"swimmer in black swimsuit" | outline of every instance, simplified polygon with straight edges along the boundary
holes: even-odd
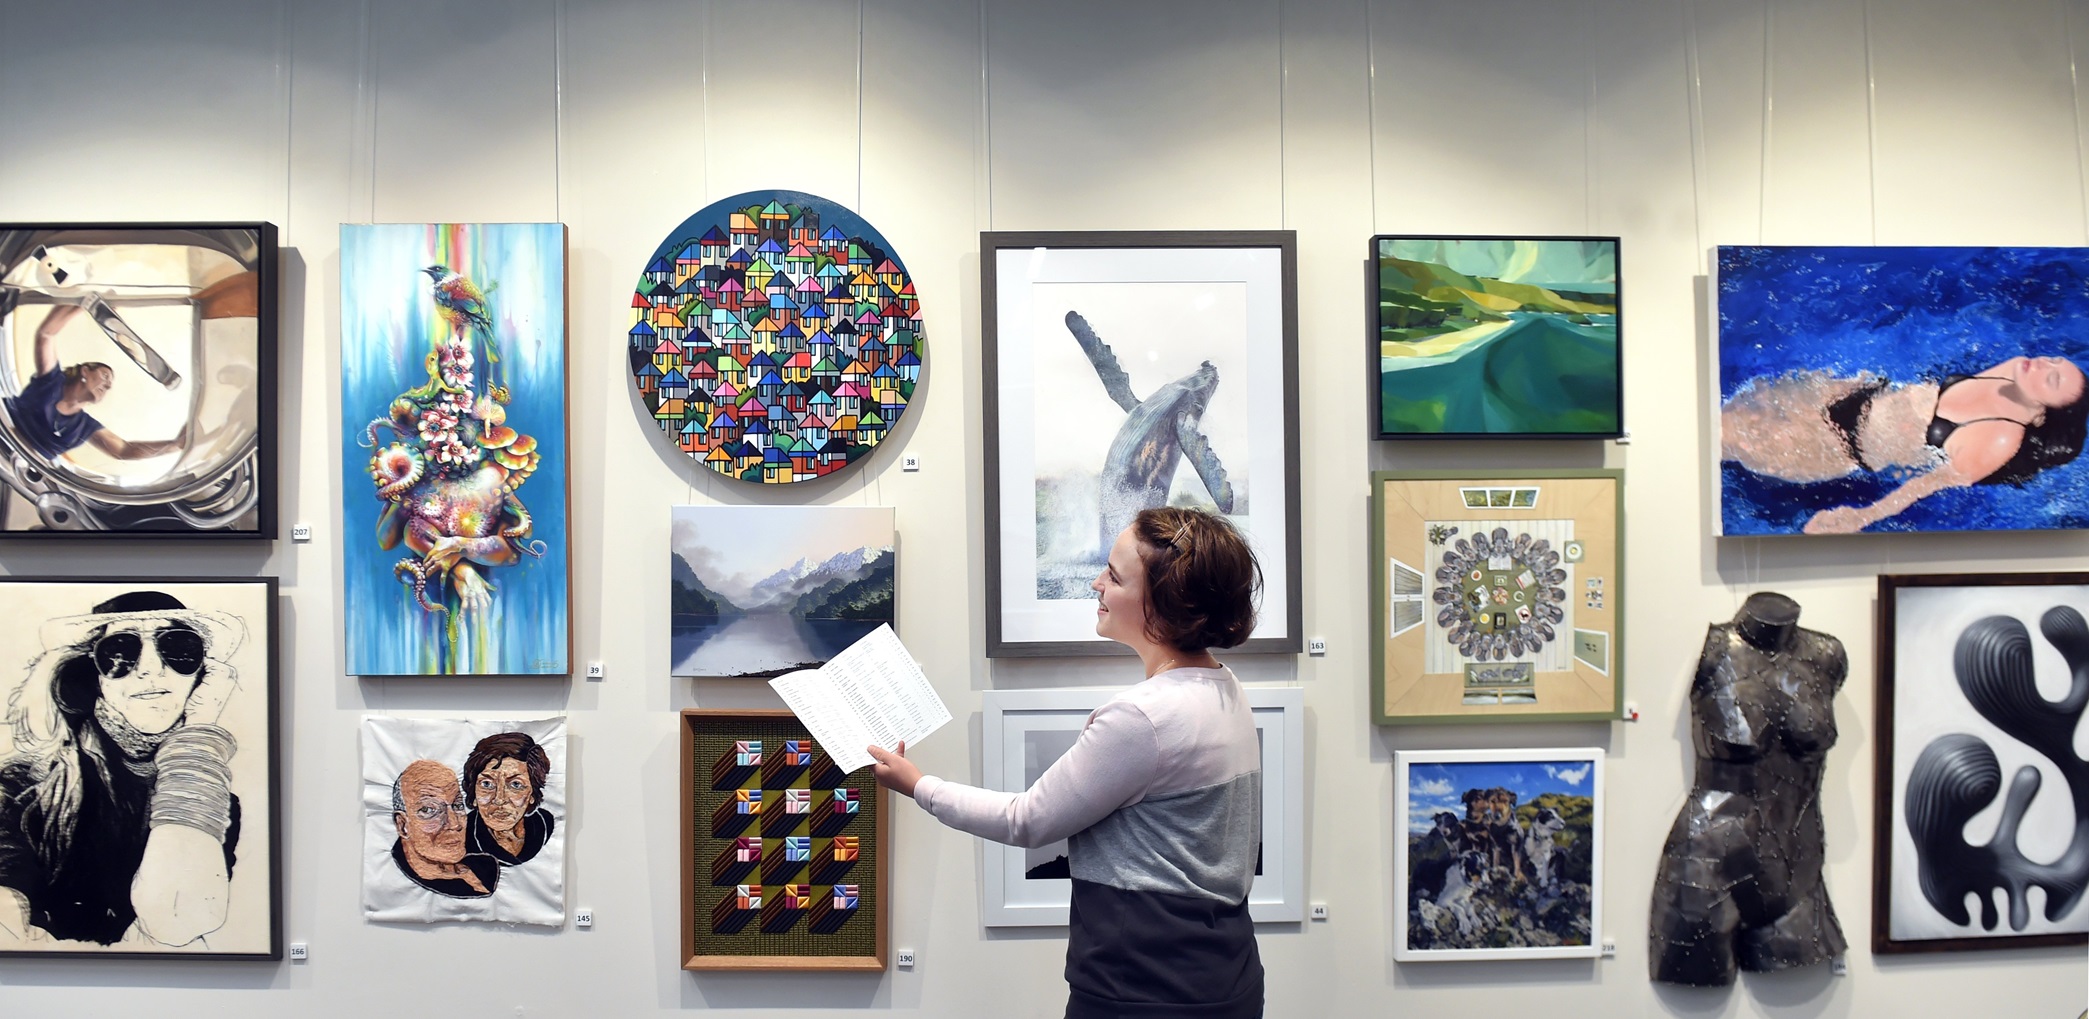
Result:
[[[1947,376],[1942,382],[1895,385],[1868,372],[1852,379],[1814,371],[1753,380],[1733,393],[1722,405],[1722,457],[1760,475],[1805,484],[1835,480],[1863,471],[1905,472],[1900,487],[1871,505],[1838,507],[1816,513],[1804,526],[1809,533],[1854,532],[1895,515],[1923,497],[1955,486],[2022,484],[2042,471],[2071,461],[2079,454],[2089,429],[2088,381],[2080,367],[2063,358],[2018,356],[1977,374]]]

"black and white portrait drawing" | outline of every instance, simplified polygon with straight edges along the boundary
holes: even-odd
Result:
[[[0,951],[93,954],[163,954],[278,958],[278,863],[274,779],[273,579],[208,582],[9,580],[0,581],[0,669],[5,669],[5,726],[0,731]]]
[[[558,926],[563,924],[563,858],[565,803],[565,718],[526,720],[464,720],[369,717],[363,723],[363,764],[365,814],[364,908],[366,919],[398,922],[499,921]]]

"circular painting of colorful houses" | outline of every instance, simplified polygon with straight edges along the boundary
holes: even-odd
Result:
[[[652,422],[676,448],[719,473],[750,482],[781,484],[812,480],[840,470],[868,455],[895,426],[913,396],[924,354],[919,301],[904,265],[879,233],[851,210],[808,193],[769,190],[743,193],[711,204],[682,223],[655,249],[635,287],[628,347],[632,377]]]

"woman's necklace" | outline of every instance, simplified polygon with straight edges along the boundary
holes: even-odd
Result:
[[[1178,657],[1172,657],[1157,664],[1155,668],[1148,671],[1146,678],[1150,678],[1177,666],[1183,661]],[[1202,656],[1209,661],[1210,665],[1194,664],[1188,667],[1201,668],[1222,668],[1214,658],[1207,654]]]

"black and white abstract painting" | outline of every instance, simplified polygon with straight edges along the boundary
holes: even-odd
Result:
[[[2089,926],[2089,763],[2082,752],[2081,723],[2089,692],[2089,574],[2008,575],[1881,576],[1882,637],[1879,718],[1881,737],[1880,856],[1875,894],[1875,950],[1893,952],[2019,947],[2029,944],[2084,943]]]

